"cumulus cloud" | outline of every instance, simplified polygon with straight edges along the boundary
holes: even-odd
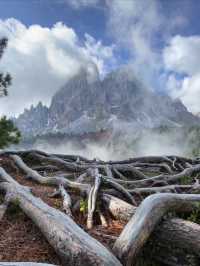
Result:
[[[63,2],[65,2],[73,8],[76,9],[84,8],[89,7],[94,7],[101,2],[99,1],[101,0],[63,0]]]
[[[32,104],[36,104],[41,100],[48,106],[52,96],[65,82],[79,71],[80,67],[85,66],[94,62],[102,75],[107,71],[108,65],[113,63],[113,54],[114,46],[104,46],[101,41],[96,41],[91,35],[85,34],[85,40],[81,41],[73,29],[59,22],[51,28],[43,27],[39,25],[32,25],[28,27],[17,20],[12,18],[4,21],[0,19],[0,37],[5,36],[9,37],[9,44],[0,63],[0,71],[10,72],[13,78],[13,84],[9,91],[9,97],[1,99],[0,114],[14,115],[21,113],[25,107],[27,108]]]
[[[169,44],[164,50],[164,60],[166,67],[180,73],[184,73],[186,74],[193,75],[199,73],[200,71],[199,57],[198,56],[200,53],[200,36],[192,36],[186,37],[180,36],[176,36],[171,39],[171,40]]]
[[[94,63],[97,65],[98,69],[103,76],[111,69],[115,67],[117,64],[116,58],[113,55],[113,51],[114,51],[116,47],[115,45],[107,46],[103,46],[102,41],[97,41],[90,35],[86,33],[85,36],[85,45],[86,49],[84,49],[84,54],[85,52],[86,57],[91,57]]]
[[[109,9],[108,29],[112,33],[118,43],[123,45],[127,47],[133,55],[135,63],[143,63],[147,61],[153,61],[152,59],[155,55],[153,51],[153,38],[155,34],[160,28],[163,19],[158,9],[157,1],[151,0],[153,1],[137,0],[129,1],[117,0],[119,1],[111,0],[112,1],[107,0],[107,5]],[[144,10],[148,10],[148,12],[144,12]]]
[[[200,101],[199,103],[200,95],[200,66],[199,62],[200,46],[200,36],[191,36],[187,37],[181,36],[174,36],[171,40],[169,44],[163,51],[163,56],[165,65],[168,70],[172,72],[168,78],[168,87],[169,91],[174,98],[180,98],[190,111],[194,113],[200,112]],[[183,78],[177,77],[177,74],[183,75]]]
[[[127,49],[130,54],[129,64],[133,65],[133,71],[145,82],[148,87],[163,89],[163,80],[160,74],[163,70],[163,62],[162,53],[160,48],[164,44],[171,38],[174,30],[187,25],[187,19],[179,13],[171,11],[173,14],[167,15],[162,4],[162,1],[154,0],[147,1],[145,0],[134,0],[130,1],[118,0],[107,0],[106,2],[109,10],[107,27],[108,31],[115,39],[119,47]]]
[[[145,83],[148,88],[154,89],[160,86],[159,73],[162,66],[162,61],[160,52],[157,46],[157,38],[162,39],[162,27],[165,21],[162,13],[160,10],[160,6],[156,0],[147,1],[143,0],[123,1],[125,0],[108,0],[107,3],[109,10],[107,29],[109,33],[115,39],[119,49],[125,49],[129,54],[128,64],[130,65],[135,75]],[[146,13],[145,10],[149,10]]]

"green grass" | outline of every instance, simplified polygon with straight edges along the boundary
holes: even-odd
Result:
[[[189,176],[185,176],[181,178],[180,183],[182,185],[188,185],[192,183],[193,179],[193,177]]]

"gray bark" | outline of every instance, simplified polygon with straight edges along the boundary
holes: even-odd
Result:
[[[109,266],[114,265],[121,265],[121,264],[114,255],[110,252],[100,243],[85,232],[69,217],[60,211],[49,206],[40,199],[33,196],[28,189],[20,185],[15,181],[0,167],[0,176],[2,181],[0,184],[1,190],[3,190],[10,195],[10,202],[19,202],[19,206],[23,211],[40,229],[47,240],[52,246],[64,264],[71,265],[105,265]]]
[[[150,235],[163,216],[165,214],[169,211],[175,211],[181,209],[184,213],[184,208],[191,204],[191,202],[200,201],[200,195],[183,194],[179,195],[180,194],[165,193],[167,194],[158,194],[152,195],[146,198],[139,207],[124,229],[115,243],[113,248],[114,252],[123,263],[128,266],[133,265],[136,261],[137,256],[148,239]]]

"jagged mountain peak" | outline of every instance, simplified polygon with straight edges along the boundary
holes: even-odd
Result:
[[[169,96],[161,95],[150,90],[143,85],[141,81],[136,78],[130,67],[124,67],[114,71],[109,74],[101,81],[98,72],[93,65],[88,65],[86,69],[82,68],[79,73],[68,81],[53,97],[50,107],[48,108],[39,103],[38,106],[27,111],[16,120],[17,126],[25,133],[38,134],[46,132],[57,131],[75,133],[88,132],[108,128],[114,128],[118,130],[122,125],[122,130],[133,128],[153,128],[161,125],[174,126],[190,125],[200,123],[200,119],[188,112],[185,106],[179,101],[173,101]],[[36,124],[29,124],[33,120],[37,121]],[[115,116],[115,119],[110,119]]]
[[[87,81],[88,83],[92,83],[100,80],[100,75],[97,67],[94,63],[90,62],[84,66],[80,67],[79,71],[72,77],[71,78],[67,83],[73,81]]]
[[[121,66],[122,67],[116,69],[109,73],[107,75],[105,78],[110,78],[123,79],[127,81],[133,81],[137,79],[135,74],[134,71],[133,67],[130,65],[125,65]]]

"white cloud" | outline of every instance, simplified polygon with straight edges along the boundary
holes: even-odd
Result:
[[[85,40],[86,38],[85,45],[86,49],[84,49],[84,51],[85,55],[91,57],[93,61],[97,66],[99,70],[102,75],[105,75],[110,69],[115,67],[117,63],[114,56],[113,51],[114,51],[116,47],[115,45],[107,46],[103,46],[102,42],[100,41],[96,41],[93,37],[88,34],[85,34]],[[107,65],[104,63],[107,62]]]
[[[180,36],[176,36],[172,38],[168,46],[164,48],[163,55],[164,61],[166,68],[170,71],[172,71],[176,74],[170,74],[168,80],[168,85],[169,91],[173,97],[180,98],[189,110],[195,113],[200,112],[200,66],[199,62],[200,46],[200,36],[192,36],[186,37]],[[186,75],[182,78],[177,78],[176,73]]]
[[[94,7],[102,0],[67,0],[66,3],[71,6],[71,7],[76,9],[88,7]]]
[[[114,37],[119,46],[123,48],[128,49],[131,55],[131,60],[136,74],[140,74],[145,81],[150,85],[154,74],[161,68],[160,55],[155,46],[155,42],[154,38],[159,32],[164,21],[164,19],[159,9],[159,6],[156,0],[147,1],[143,0],[138,1],[138,0],[127,1],[121,0],[107,0],[107,5],[109,9],[108,30]]]
[[[107,27],[108,31],[116,40],[118,49],[128,49],[130,55],[129,64],[132,64],[134,72],[146,83],[147,87],[163,89],[163,81],[160,73],[163,72],[163,62],[161,46],[165,44],[172,36],[173,32],[187,25],[187,18],[178,12],[176,7],[169,15],[165,10],[162,1],[154,0],[148,0],[150,1],[142,0],[107,0],[108,14],[108,20]],[[171,3],[172,9],[173,7],[173,3]]]
[[[189,75],[193,75],[200,72],[199,56],[200,52],[200,36],[190,36],[188,37],[176,36],[171,39],[171,40],[169,44],[164,50],[163,57],[164,55],[164,61],[167,68],[175,71],[180,73],[184,73]]]
[[[51,28],[43,27],[39,25],[34,25],[27,27],[17,20],[12,18],[4,21],[0,20],[0,37],[5,36],[9,37],[9,44],[0,63],[0,70],[10,72],[13,78],[13,84],[9,91],[9,97],[1,98],[0,114],[18,114],[28,107],[32,104],[36,104],[41,100],[48,105],[54,93],[71,77],[77,73],[82,66],[90,65],[95,62],[101,74],[105,73],[108,64],[113,61],[113,52],[114,46],[104,46],[101,41],[97,41],[89,35],[86,35],[85,42],[81,42],[73,29],[68,27],[60,22],[56,24]]]

